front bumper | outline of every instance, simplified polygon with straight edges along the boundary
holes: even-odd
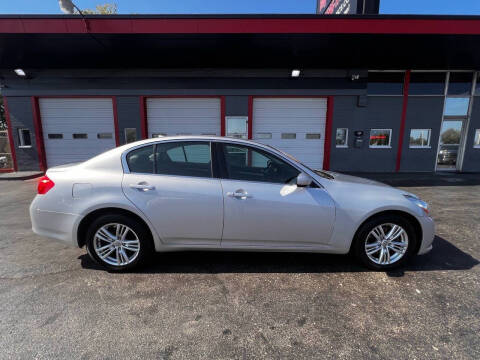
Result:
[[[423,235],[421,244],[418,252],[419,256],[428,252],[432,249],[432,245],[435,235],[435,227],[434,222],[432,218],[428,216],[418,217],[417,218],[419,221],[422,228],[422,233]]]

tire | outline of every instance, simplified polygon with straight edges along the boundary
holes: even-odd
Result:
[[[141,222],[133,218],[120,214],[107,214],[101,216],[91,223],[88,229],[86,243],[87,251],[92,260],[109,270],[114,271],[125,271],[130,270],[146,262],[154,251],[152,236],[148,228]]]
[[[352,247],[353,253],[358,260],[369,269],[376,270],[389,270],[400,267],[406,263],[414,254],[418,240],[413,226],[409,220],[399,215],[392,214],[390,215],[380,215],[369,220],[360,227],[355,236]],[[393,234],[390,238],[382,236],[382,229],[384,234],[387,235],[393,230]],[[402,233],[398,227],[404,231]]]

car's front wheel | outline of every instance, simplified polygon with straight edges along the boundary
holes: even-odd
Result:
[[[145,225],[133,218],[120,214],[102,215],[92,223],[89,228],[87,234],[87,251],[91,258],[96,262],[110,270],[115,271],[122,271],[131,269],[146,261],[153,250],[151,235]]]
[[[353,249],[356,256],[360,261],[370,269],[379,270],[389,270],[403,265],[413,254],[416,248],[417,242],[416,234],[410,221],[403,217],[398,215],[393,214],[391,215],[383,215],[373,218],[362,225],[355,237],[353,245]]]

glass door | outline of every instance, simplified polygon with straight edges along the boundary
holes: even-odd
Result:
[[[248,117],[244,116],[226,116],[226,136],[229,137],[244,139],[247,139],[248,135],[247,125],[248,123]]]
[[[437,158],[437,170],[457,170],[457,162],[462,138],[464,119],[444,119],[440,133],[439,146]]]

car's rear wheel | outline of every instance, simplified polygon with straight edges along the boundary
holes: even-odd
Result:
[[[145,225],[135,219],[120,214],[102,215],[92,223],[87,232],[87,250],[89,255],[94,261],[108,269],[114,271],[122,271],[131,269],[146,261],[153,250],[151,235]]]
[[[394,214],[390,215],[382,215],[375,217],[363,224],[356,234],[353,245],[353,249],[356,256],[360,261],[370,269],[379,270],[389,270],[403,265],[413,254],[416,248],[417,240],[415,232],[413,227],[409,220],[399,215]]]

